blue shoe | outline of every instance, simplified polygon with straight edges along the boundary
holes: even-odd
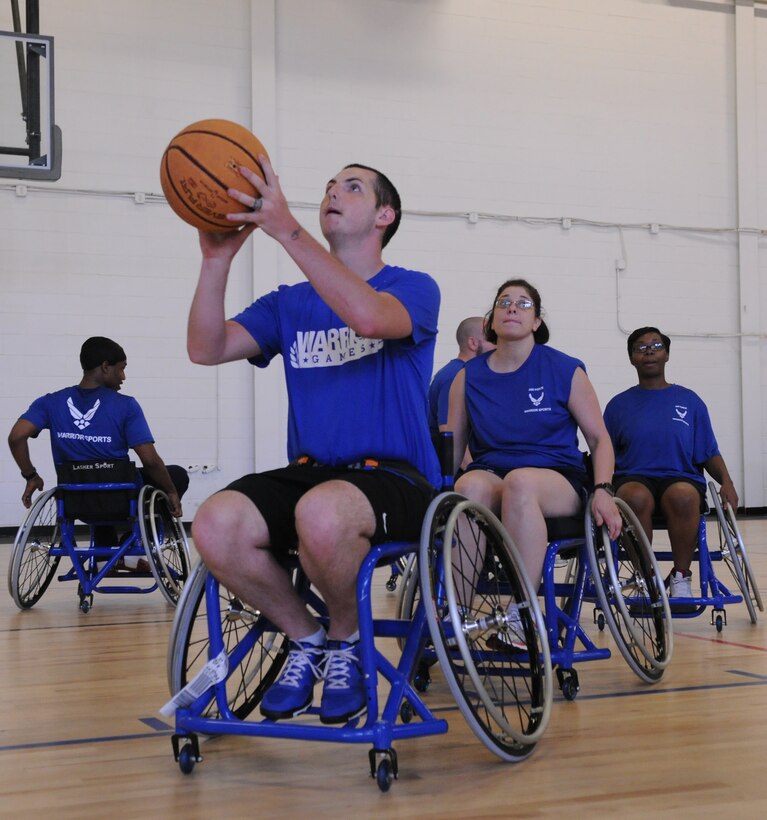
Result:
[[[325,680],[320,709],[320,719],[322,723],[329,724],[345,723],[367,710],[367,697],[363,676],[359,661],[359,642],[329,641],[327,647],[327,657],[324,676]]]
[[[308,710],[312,703],[314,686],[323,675],[325,647],[291,640],[289,654],[279,678],[268,690],[261,701],[260,710],[263,715],[272,720],[276,720],[294,717]]]

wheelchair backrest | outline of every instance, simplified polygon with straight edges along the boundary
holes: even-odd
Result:
[[[131,518],[134,513],[132,509],[132,502],[137,496],[140,484],[135,464],[129,460],[67,462],[56,465],[58,485],[57,495],[63,502],[63,513],[66,518],[77,519],[89,523],[108,521],[121,521]]]

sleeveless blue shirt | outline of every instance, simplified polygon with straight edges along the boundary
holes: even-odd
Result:
[[[578,446],[577,425],[567,406],[570,396],[573,374],[577,368],[585,369],[584,363],[548,346],[536,344],[527,359],[519,369],[510,373],[498,373],[491,370],[488,361],[491,351],[468,361],[465,366],[466,382],[465,398],[470,428],[469,447],[476,464],[507,472],[520,467],[558,468],[585,472],[583,458]]]

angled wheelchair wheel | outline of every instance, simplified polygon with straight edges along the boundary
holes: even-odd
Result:
[[[411,620],[415,612],[420,596],[418,572],[417,554],[414,553],[405,559],[400,575],[396,607],[397,618],[403,620]],[[400,649],[404,648],[405,638],[397,638]]]
[[[488,749],[506,761],[516,762],[528,757],[548,725],[552,699],[552,675],[550,654],[543,620],[535,592],[517,556],[516,549],[503,527],[490,511],[456,493],[443,493],[432,502],[423,525],[419,555],[419,572],[431,637],[444,675],[460,709],[472,730]],[[527,650],[513,647],[509,615],[509,605],[517,604]]]
[[[230,658],[235,652],[240,661],[230,670],[226,685],[228,707],[239,720],[247,717],[259,703],[264,693],[277,677],[287,656],[287,637],[273,627],[259,612],[246,605],[216,581],[221,613],[221,625],[224,647]],[[167,660],[168,683],[171,694],[176,694],[204,668],[209,659],[209,635],[205,587],[210,572],[202,562],[197,562],[184,588],[177,607],[171,631]],[[213,719],[221,714],[214,699],[202,714]],[[299,588],[309,587],[303,575],[295,570],[294,580]]]
[[[621,653],[631,669],[645,682],[654,683],[660,679],[671,658],[673,650],[673,636],[671,615],[663,579],[647,537],[632,510],[620,498],[614,499],[623,519],[622,533],[616,541],[610,541],[605,527],[595,528],[589,503],[586,513],[586,545],[597,601],[602,610],[605,621]]]
[[[737,584],[742,595],[748,611],[751,623],[755,624],[757,620],[757,610],[764,611],[762,600],[750,562],[744,542],[739,530],[734,512],[729,504],[722,505],[719,495],[713,482],[709,482],[709,489],[712,497],[717,519],[717,525],[721,555]]]
[[[55,487],[39,495],[16,534],[12,550],[8,571],[8,590],[19,609],[29,609],[42,597],[55,575],[60,559],[60,555],[52,555],[50,550],[60,546],[61,534],[57,519],[57,502],[55,496]]]
[[[175,606],[179,599],[183,587],[189,576],[191,562],[189,546],[183,524],[171,514],[167,496],[163,491],[151,486],[143,486],[140,492],[138,501],[139,513],[139,524],[142,542],[153,575],[162,593],[168,602]]]

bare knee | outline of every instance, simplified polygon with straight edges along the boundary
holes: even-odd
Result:
[[[455,485],[455,490],[469,499],[482,504],[492,509],[495,505],[501,480],[493,474],[482,470],[471,470],[461,475]]]
[[[690,485],[692,492],[688,492],[670,493],[670,491],[665,492],[661,501],[661,505],[665,514],[669,519],[670,517],[697,521],[700,516],[700,496],[695,488]]]
[[[231,564],[231,555],[237,549],[265,546],[268,542],[268,530],[261,514],[252,502],[242,494],[224,491],[209,498],[199,507],[192,525],[192,535],[195,546],[206,565],[213,571]]]
[[[295,509],[295,516],[296,528],[302,547],[311,547],[316,545],[317,548],[335,543],[340,536],[343,523],[343,514],[335,500],[320,493],[307,493],[298,502]]]
[[[339,548],[346,550],[367,550],[376,525],[374,513],[369,501],[358,488],[348,482],[331,481],[314,488],[301,497],[295,508],[295,521],[300,547],[300,553],[315,559],[330,559]]]
[[[661,507],[667,519],[685,523],[690,526],[697,525],[700,515],[700,496],[698,492],[691,484],[679,483],[671,486],[663,495],[661,499]]]
[[[541,510],[540,496],[537,485],[533,482],[533,475],[525,469],[517,469],[507,474],[503,481],[503,508],[506,513],[518,512],[522,514],[529,514],[531,510]]]
[[[655,504],[652,493],[644,485],[637,482],[628,482],[620,487],[617,494],[631,509],[640,519],[646,518],[648,519],[653,515]]]

